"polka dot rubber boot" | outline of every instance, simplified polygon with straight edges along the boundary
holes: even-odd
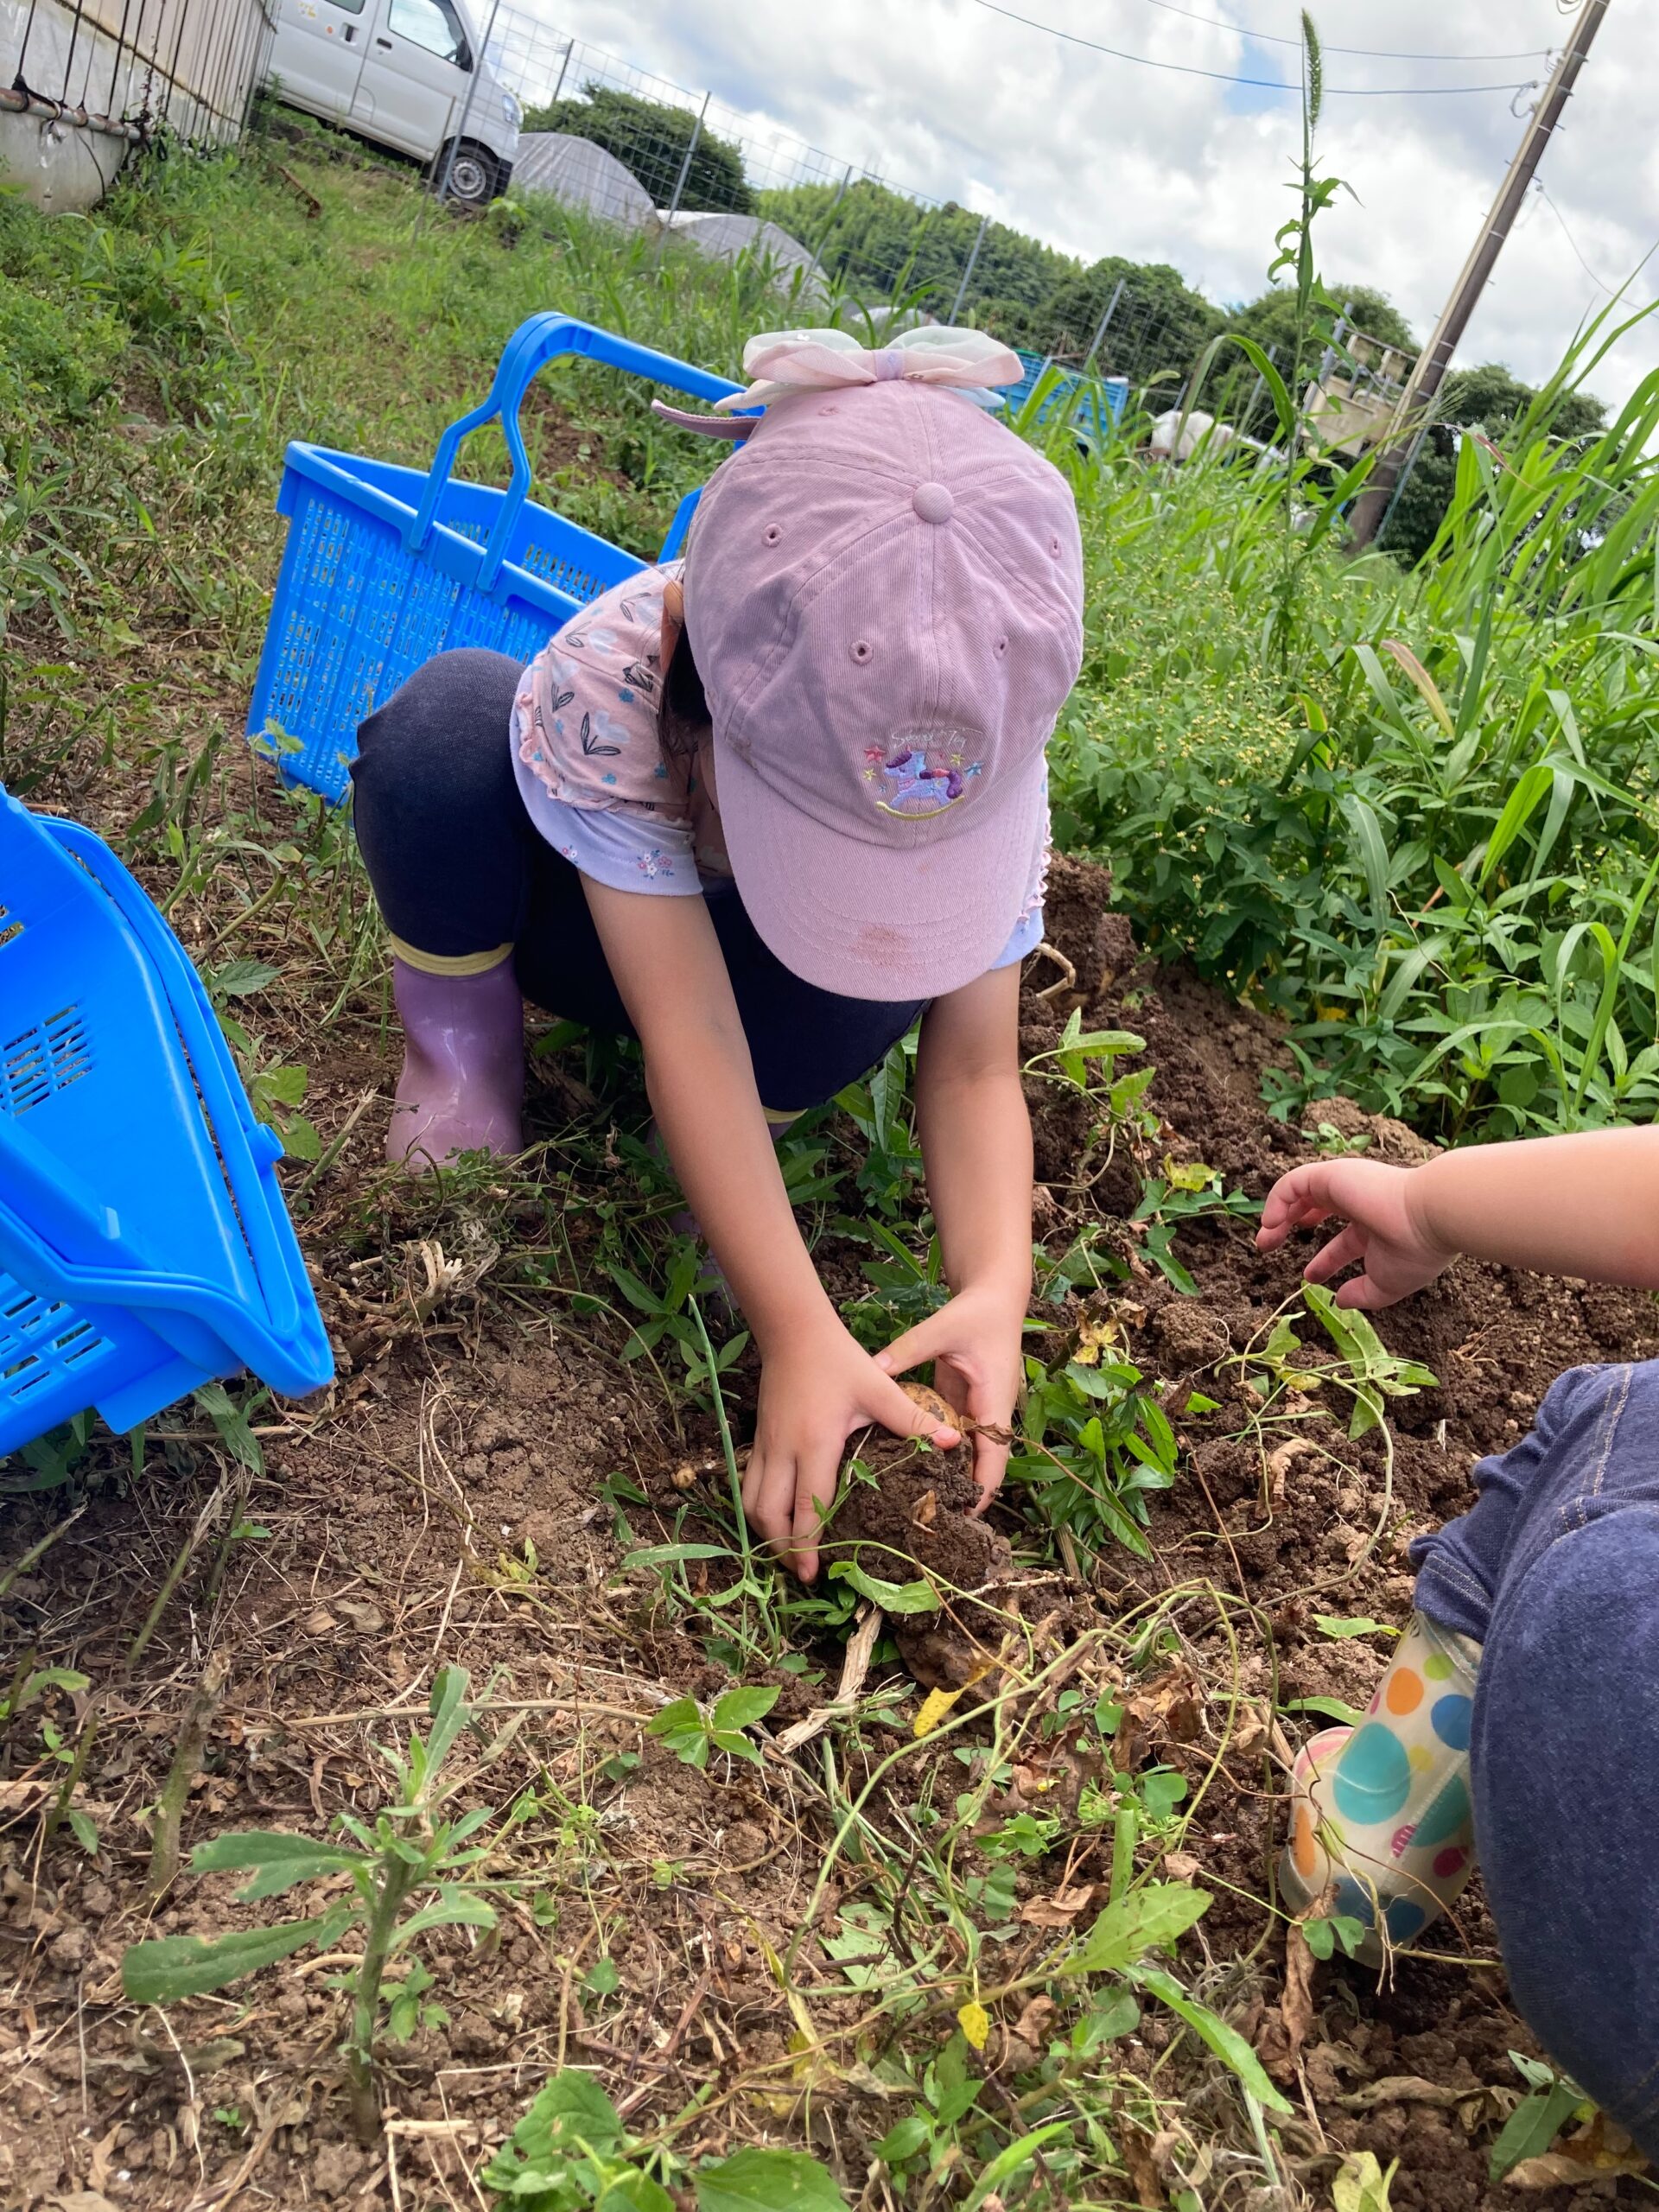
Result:
[[[1409,1944],[1455,1900],[1473,1867],[1468,1744],[1479,1647],[1415,1614],[1361,1725],[1324,1731],[1303,1747],[1293,1770],[1291,1836],[1281,1864],[1281,1889],[1293,1910],[1302,1910],[1335,1885],[1334,1910],[1360,1921],[1369,1932],[1357,1955],[1378,1964],[1388,1949]]]

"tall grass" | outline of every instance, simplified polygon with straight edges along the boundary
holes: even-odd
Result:
[[[1125,448],[1103,455],[1084,513],[1091,582],[1090,654],[1057,767],[1063,834],[1112,856],[1123,899],[1155,942],[1290,1017],[1301,1080],[1284,1090],[1283,1110],[1337,1086],[1452,1139],[1651,1116],[1659,1101],[1659,954],[1655,784],[1659,750],[1655,524],[1659,516],[1659,371],[1647,377],[1610,429],[1586,445],[1551,435],[1562,401],[1640,317],[1607,314],[1585,330],[1503,449],[1466,435],[1453,499],[1434,546],[1409,575],[1382,556],[1310,563],[1282,675],[1266,650],[1282,507],[1271,469],[1210,457],[1176,474],[1144,469]]]

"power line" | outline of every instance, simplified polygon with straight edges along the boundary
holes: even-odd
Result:
[[[1122,50],[1020,15],[995,0],[973,0],[976,5],[1056,38],[1137,66],[1300,97],[1299,86],[1280,80],[1246,76],[1151,58]],[[1372,97],[1427,97],[1516,91],[1533,88],[1528,81],[1510,83],[1449,86],[1353,87],[1327,85],[1323,88],[1326,96]]]
[[[1548,57],[1552,48],[1460,54],[1348,48],[1321,42],[1323,52],[1359,57],[1461,64],[1503,61]],[[1176,0],[1146,0],[1146,3],[1186,19],[1227,29],[1255,43],[1268,43],[1300,48],[1300,39],[1255,30],[1218,16],[1204,14],[1176,4]]]
[[[1535,181],[1540,195],[1551,210],[1571,251],[1583,270],[1598,288],[1611,297],[1618,296],[1613,288],[1606,283],[1590,265],[1580,251],[1560,209],[1540,176]]]

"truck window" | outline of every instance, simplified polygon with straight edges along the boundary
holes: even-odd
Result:
[[[470,70],[471,59],[465,31],[449,0],[390,0],[388,28],[396,35],[450,63]]]

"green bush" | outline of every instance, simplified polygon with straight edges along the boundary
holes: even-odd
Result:
[[[1590,441],[1558,433],[1583,416],[1581,383],[1611,337],[1605,327],[1586,340],[1494,452],[1476,438],[1463,442],[1446,514],[1418,570],[1405,575],[1385,556],[1309,564],[1283,671],[1264,650],[1267,613],[1283,547],[1279,494],[1272,473],[1203,461],[1179,472],[1143,472],[1123,454],[1106,454],[1084,518],[1091,606],[1089,658],[1056,754],[1060,842],[1104,851],[1125,902],[1152,944],[1288,1017],[1301,1075],[1281,1090],[1281,1111],[1337,1087],[1451,1139],[1651,1116],[1659,1107],[1659,932],[1655,902],[1659,727],[1654,560],[1659,505],[1659,371],[1649,375],[1614,424]]]
[[[525,131],[564,133],[586,138],[603,148],[632,173],[659,208],[668,205],[698,121],[694,111],[592,83],[579,99],[566,99],[526,111],[522,121]],[[755,199],[747,180],[740,149],[704,128],[698,135],[679,205],[687,211],[753,213]]]

